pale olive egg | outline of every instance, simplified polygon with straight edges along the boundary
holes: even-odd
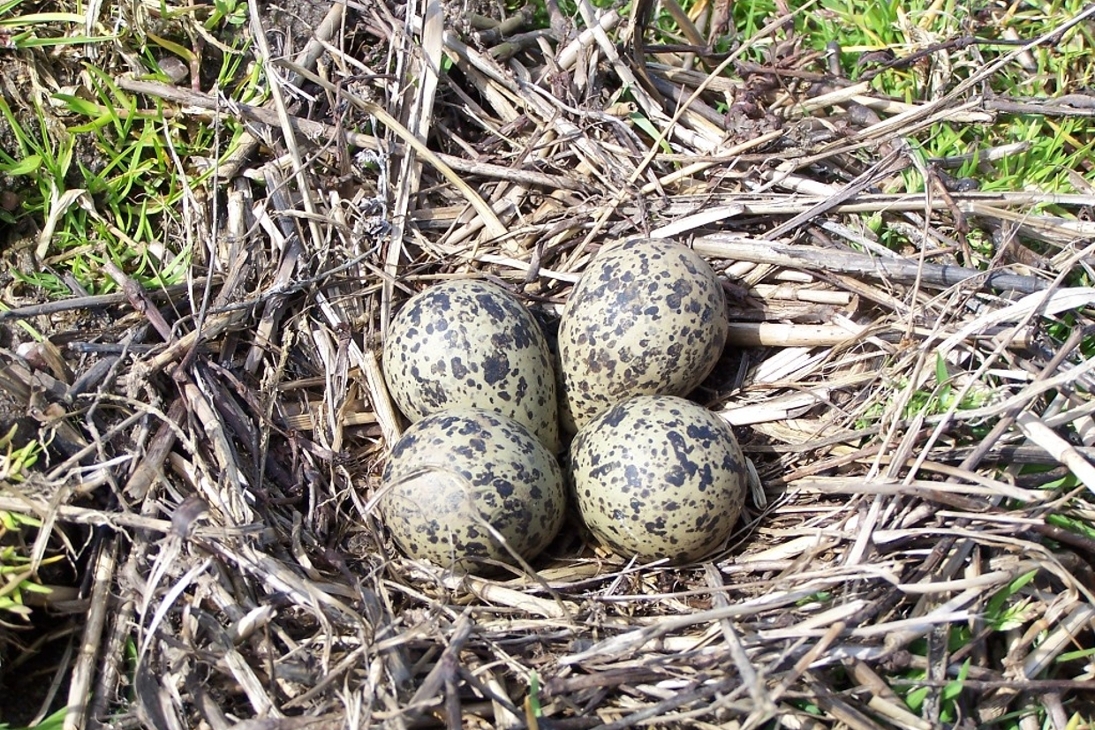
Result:
[[[408,300],[393,318],[386,333],[382,361],[386,385],[400,409],[412,422],[448,407],[481,407],[512,418],[529,427],[554,454],[559,450],[558,401],[553,362],[544,334],[528,309],[505,288],[486,281],[467,279],[447,281],[430,287]]]
[[[686,399],[670,396],[640,396],[623,401],[599,415],[579,431],[571,446],[571,467],[577,507],[585,524],[599,540],[623,557],[649,561],[664,559],[676,564],[697,560],[718,549],[729,537],[743,507],[748,484],[745,461],[730,426],[718,416]]]
[[[562,386],[564,427],[571,433],[624,398],[639,395],[687,395],[713,370],[725,345],[728,329],[726,303],[721,283],[708,263],[692,249],[667,240],[634,239],[601,252],[590,264],[571,293],[562,315],[559,333],[559,363]]]
[[[522,423],[485,409],[457,408],[431,414],[411,425],[394,445],[381,478],[380,514],[395,542],[407,555],[443,566],[478,571],[484,559],[517,564],[514,552],[527,561],[541,552],[559,532],[566,512],[566,496],[562,472],[555,457]]]

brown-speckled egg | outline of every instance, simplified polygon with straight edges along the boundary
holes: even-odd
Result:
[[[572,432],[626,397],[652,394],[687,395],[713,370],[724,347],[728,329],[725,295],[716,274],[703,258],[685,246],[666,240],[634,239],[604,251],[593,260],[576,285],[564,309],[559,330],[559,358],[564,402],[563,409],[564,428]]]
[[[493,533],[500,535],[512,550],[528,561],[542,551],[557,534],[564,520],[566,496],[562,473],[556,458],[525,426],[512,419],[484,409],[459,408],[431,414],[411,425],[394,446],[382,475],[379,508],[384,521],[397,545],[410,557],[475,571],[484,566],[480,561],[487,559],[512,564],[518,562]]]
[[[672,396],[640,396],[623,401],[595,418],[578,433],[571,446],[573,486],[581,519],[598,539],[622,556],[647,561],[666,559],[677,564],[697,560],[718,549],[729,538],[743,506],[748,484],[744,459],[730,426],[710,411],[688,400]]]
[[[544,334],[528,309],[506,289],[486,281],[467,279],[443,282],[424,290],[407,301],[392,319],[385,338],[382,361],[387,386],[400,409],[412,422],[449,407],[482,407],[510,417],[528,426],[554,454],[559,450],[558,402],[553,362]]]

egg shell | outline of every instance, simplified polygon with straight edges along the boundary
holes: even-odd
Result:
[[[603,411],[626,397],[651,394],[686,395],[702,382],[717,363],[727,339],[728,325],[725,296],[720,282],[712,268],[699,254],[680,244],[667,240],[633,239],[601,252],[591,263],[574,288],[562,313],[559,335],[559,364],[564,400],[562,408],[564,430],[572,433]]]
[[[517,560],[492,534],[488,525],[494,528],[518,554],[528,561],[541,552],[558,533],[566,513],[566,494],[562,472],[555,457],[522,423],[488,410],[460,408],[442,411],[428,416],[411,425],[393,447],[381,478],[380,514],[397,546],[410,557],[431,561],[438,565],[476,571],[484,568],[476,560],[491,559],[511,564]]]
[[[426,289],[408,300],[392,319],[385,337],[382,362],[386,383],[398,407],[412,422],[449,407],[482,407],[510,417],[528,426],[554,454],[559,451],[558,397],[553,361],[544,334],[528,309],[505,288],[486,281],[467,279],[442,282]]]
[[[730,426],[718,416],[688,400],[672,396],[640,396],[623,401],[595,418],[577,434],[571,446],[571,467],[576,504],[583,521],[599,540],[623,557],[649,561],[664,559],[676,564],[694,561],[719,548],[729,537],[742,510],[747,489],[746,463]]]

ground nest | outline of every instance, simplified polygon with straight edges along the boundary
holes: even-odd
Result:
[[[713,54],[702,37],[670,43],[652,31],[649,2],[622,13],[581,5],[574,19],[553,12],[537,31],[532,13],[429,3],[335,4],[289,22],[253,7],[240,32],[253,34],[249,60],[269,82],[267,99],[245,105],[200,75],[175,86],[119,69],[117,91],[186,124],[217,124],[227,130],[206,157],[172,162],[195,181],[166,225],[165,249],[190,255],[182,284],[142,287],[134,273],[104,262],[115,292],[48,301],[25,283],[11,282],[5,294],[4,424],[49,444],[33,471],[0,485],[0,508],[43,520],[25,547],[36,557],[63,556],[37,573],[57,589],[0,634],[0,720],[25,721],[67,704],[66,727],[238,728],[447,727],[540,728],[707,727],[969,727],[1028,716],[1055,728],[1092,715],[1089,655],[1095,611],[1095,538],[1072,526],[1092,519],[1093,361],[1086,358],[1095,290],[1076,285],[1091,261],[1094,195],[977,191],[977,181],[949,176],[959,160],[926,158],[909,143],[938,124],[989,125],[1006,113],[1091,114],[1082,104],[998,100],[981,94],[985,82],[1024,52],[1061,39],[1072,24],[986,59],[974,45],[927,46],[914,62],[967,68],[928,103],[888,99],[788,37],[785,15],[726,53]],[[572,523],[533,567],[487,578],[456,574],[400,556],[371,506],[387,451],[405,426],[386,391],[378,360],[390,315],[412,294],[443,278],[477,276],[504,284],[552,327],[576,279],[604,243],[633,235],[674,239],[694,247],[719,273],[730,301],[731,338],[716,372],[690,397],[731,422],[753,467],[751,496],[732,540],[702,564],[674,567],[627,562],[595,545]],[[50,691],[26,714],[12,700],[25,675]],[[993,254],[970,244],[974,233],[993,243]],[[35,343],[18,323],[48,335]],[[744,60],[762,47],[767,63]]]

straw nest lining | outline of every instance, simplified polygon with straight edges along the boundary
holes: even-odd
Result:
[[[991,123],[997,111],[970,92],[998,66],[987,65],[931,104],[906,106],[821,71],[817,57],[775,54],[769,67],[727,59],[689,66],[683,53],[646,54],[642,2],[633,18],[581,6],[583,32],[523,31],[522,16],[494,24],[426,2],[427,13],[334,5],[307,48],[288,57],[269,46],[262,16],[252,12],[255,60],[275,82],[268,107],[247,107],[179,88],[120,78],[121,88],[175,105],[178,113],[229,116],[247,123],[255,141],[222,165],[213,190],[195,191],[179,234],[195,244],[194,277],[185,287],[145,293],[115,269],[124,297],[66,304],[109,313],[122,355],[81,360],[90,383],[16,361],[4,375],[9,393],[22,385],[70,407],[52,411],[50,426],[73,446],[71,457],[0,499],[0,508],[36,512],[66,531],[97,524],[88,611],[70,685],[73,722],[162,727],[499,727],[760,726],[777,716],[786,727],[929,727],[940,720],[943,688],[963,672],[962,712],[982,723],[1042,701],[1057,720],[1093,685],[1081,671],[1041,679],[1059,657],[1091,634],[1094,543],[1043,519],[1059,509],[1089,515],[1084,493],[1039,490],[1053,477],[1072,475],[1090,489],[1090,365],[1077,348],[1095,292],[1061,286],[1065,275],[1085,263],[1092,225],[1072,215],[1093,197],[960,192],[931,169],[927,194],[879,193],[920,160],[905,140],[937,122]],[[560,538],[534,574],[491,580],[447,574],[396,555],[369,507],[384,454],[401,429],[377,367],[383,331],[406,296],[445,276],[487,276],[518,292],[549,321],[602,241],[637,234],[688,241],[723,274],[732,302],[731,346],[715,376],[694,396],[737,425],[758,482],[734,542],[709,562],[684,569],[626,564],[571,535]],[[999,590],[1032,573],[1007,641],[983,617]],[[968,225],[993,230],[1007,243],[997,260],[981,263],[961,242]],[[879,244],[864,220],[875,213],[909,242],[905,257]],[[928,689],[921,718],[894,691],[915,669]],[[1066,312],[1077,335],[1057,348],[1043,328]],[[49,324],[48,307],[29,307],[15,314]],[[782,24],[774,22],[747,44],[767,44]],[[1050,474],[1027,475],[1023,463],[1046,464]],[[960,630],[972,637],[955,650],[949,639]]]

